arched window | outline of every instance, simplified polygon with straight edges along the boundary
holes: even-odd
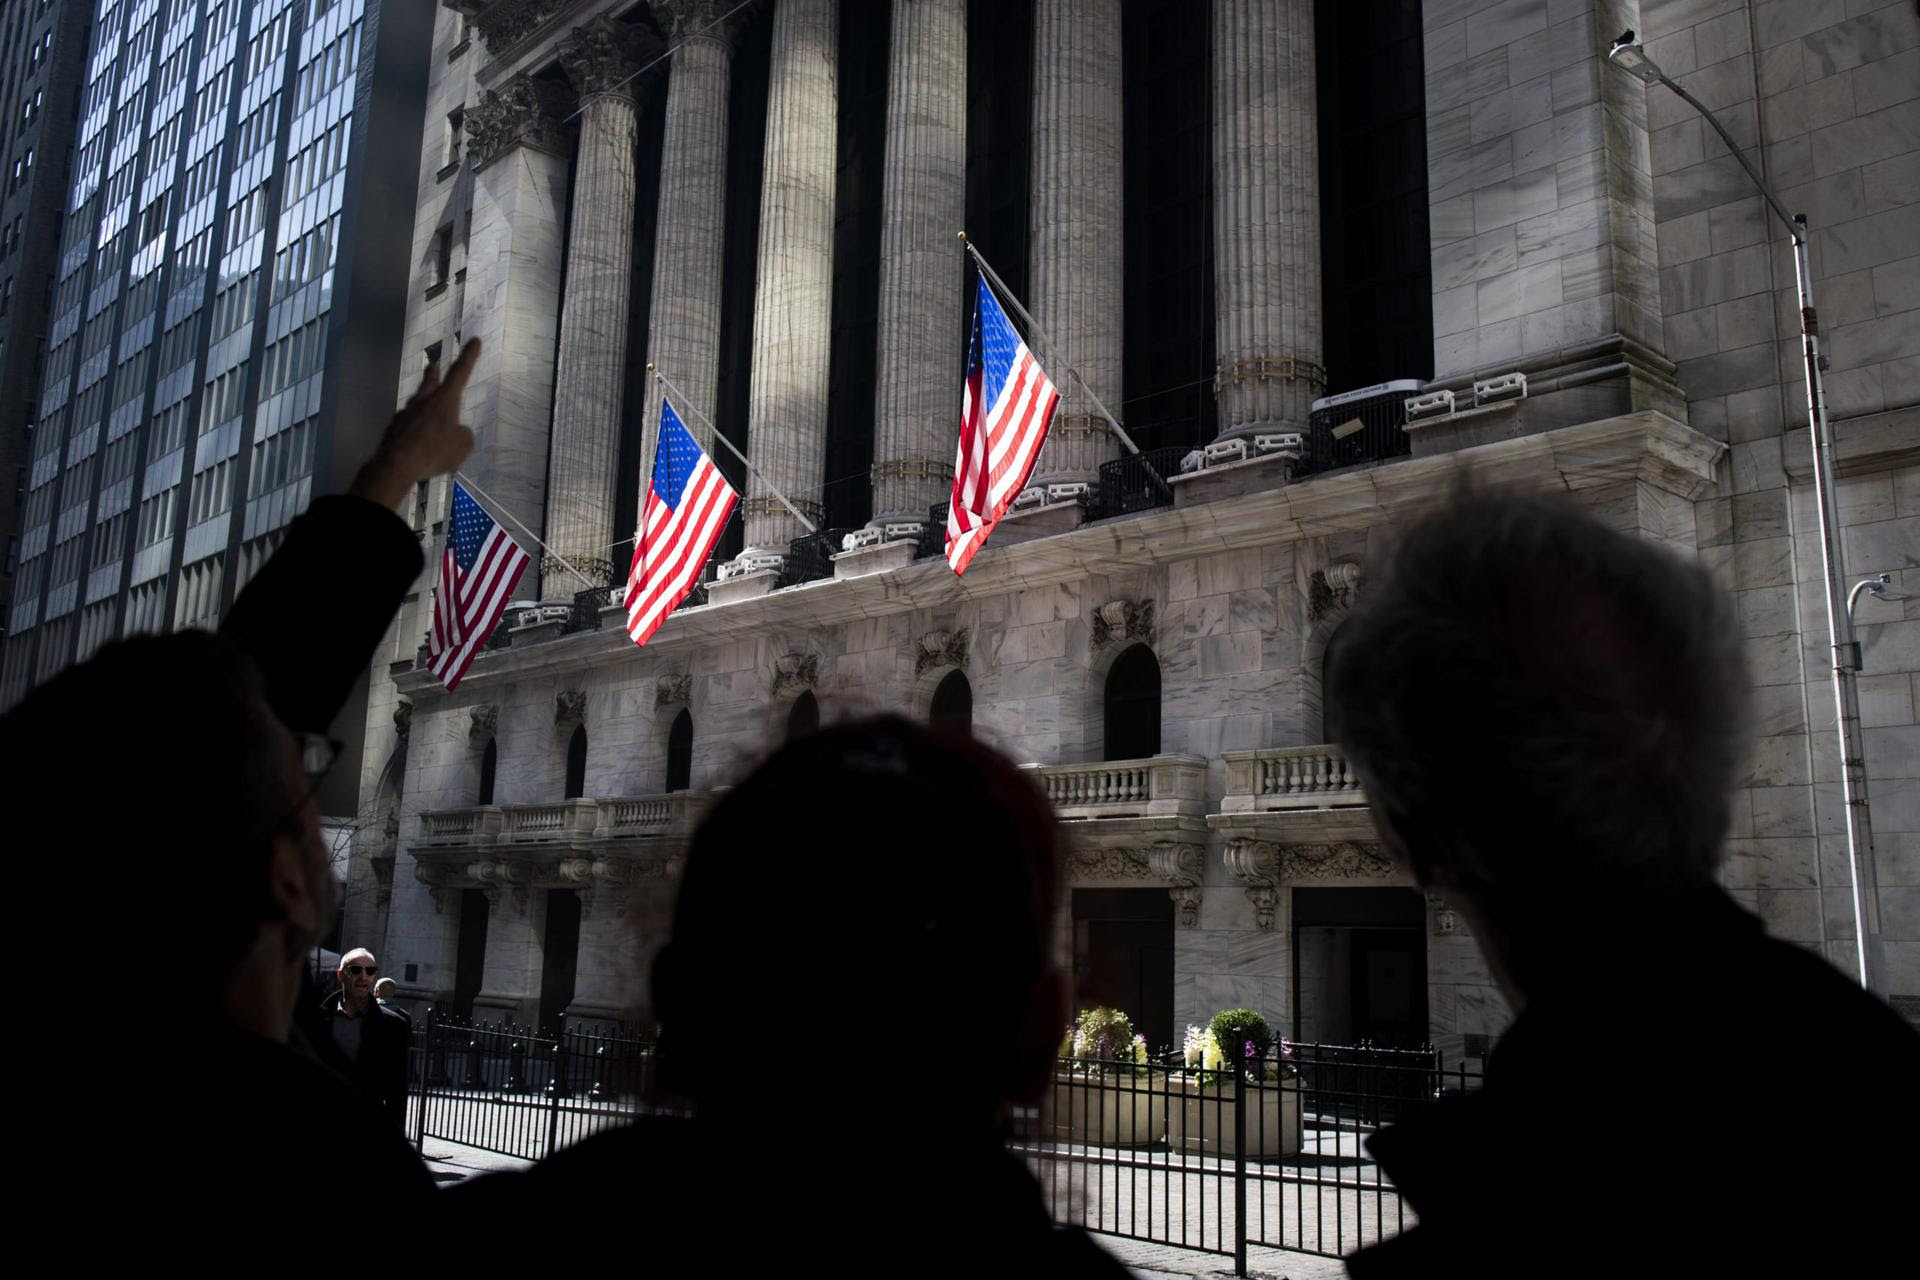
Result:
[[[583,725],[574,730],[568,745],[564,799],[578,798],[584,796],[587,753],[587,735]]]
[[[970,683],[962,671],[954,670],[944,677],[935,689],[928,721],[934,726],[967,734],[971,733],[972,697]]]
[[[483,752],[481,763],[477,805],[485,806],[494,804],[495,783],[497,768],[497,748],[495,740],[490,739]]]
[[[1104,692],[1105,760],[1141,759],[1160,752],[1161,676],[1157,659],[1149,647],[1143,644],[1134,646],[1121,655],[1108,673]]]
[[[689,709],[683,708],[675,719],[670,730],[667,747],[666,790],[671,793],[690,789],[693,736],[693,724]]]
[[[819,727],[819,711],[816,698],[810,689],[802,692],[792,705],[788,719],[787,736],[791,739],[815,732]]]

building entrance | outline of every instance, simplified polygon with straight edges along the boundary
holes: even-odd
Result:
[[[1292,889],[1294,1008],[1292,1035],[1301,1040],[1343,1044],[1370,1043],[1381,1048],[1417,1048],[1428,1041],[1425,903],[1418,891],[1399,888],[1321,889]]]
[[[1073,891],[1073,970],[1075,1011],[1105,1005],[1128,1013],[1154,1053],[1173,1046],[1174,928],[1172,900],[1164,889],[1077,889]]]

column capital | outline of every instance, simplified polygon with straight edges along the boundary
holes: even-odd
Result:
[[[745,11],[713,26],[734,7],[733,0],[650,0],[650,7],[663,30],[671,40],[698,38],[712,40],[732,50],[751,11]]]
[[[563,69],[582,99],[613,92],[632,98],[641,85],[631,77],[660,53],[660,40],[648,29],[640,25],[616,21],[603,15],[573,28],[556,49]]]
[[[557,155],[566,155],[564,122],[573,102],[563,86],[522,73],[505,82],[499,89],[487,91],[465,118],[477,172],[518,145],[525,145]]]

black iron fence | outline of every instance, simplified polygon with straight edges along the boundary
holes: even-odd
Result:
[[[1209,1071],[1177,1063],[1107,1064],[1061,1060],[1046,1107],[1026,1118],[1016,1145],[1040,1178],[1057,1219],[1099,1233],[1235,1257],[1236,1274],[1246,1274],[1248,1247],[1339,1257],[1402,1232],[1413,1223],[1401,1196],[1364,1149],[1369,1134],[1448,1093],[1478,1088],[1479,1073],[1447,1068],[1437,1052],[1299,1043],[1264,1059],[1243,1061],[1243,1069]]]
[[[1249,1248],[1337,1257],[1401,1233],[1414,1222],[1397,1189],[1365,1150],[1367,1136],[1448,1094],[1479,1088],[1479,1072],[1446,1065],[1437,1051],[1294,1043],[1229,1070],[1174,1062],[1120,1063],[1061,1059],[1045,1104],[1020,1114],[1010,1147],[1030,1162],[1057,1220],[1097,1233],[1233,1257],[1237,1274],[1245,1275]],[[674,1111],[659,1101],[655,1045],[630,1031],[573,1029],[544,1034],[510,1024],[466,1024],[435,1014],[415,1029],[409,1136],[419,1145],[428,1137],[534,1160],[637,1115]]]
[[[1179,462],[1190,447],[1169,447],[1146,450],[1138,454],[1129,454],[1100,465],[1098,491],[1088,518],[1099,519],[1173,505],[1175,496],[1169,478],[1179,474]]]
[[[434,1012],[415,1027],[410,1068],[409,1135],[418,1147],[429,1137],[535,1161],[576,1141],[653,1108],[647,1100],[654,1096],[656,1057],[653,1043],[626,1029],[569,1028],[544,1033],[509,1023],[467,1023]]]

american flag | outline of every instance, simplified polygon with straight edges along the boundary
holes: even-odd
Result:
[[[437,580],[429,645],[429,667],[450,691],[455,689],[478,650],[490,636],[530,559],[527,553],[456,483],[453,487],[451,518]]]
[[[669,403],[663,397],[655,467],[646,500],[626,593],[628,635],[642,647],[693,587],[731,513],[738,496],[709,457],[694,441]]]
[[[947,558],[955,573],[962,574],[1016,495],[1024,488],[1043,443],[1059,398],[1058,391],[1012,326],[981,276],[969,353],[947,538]]]

